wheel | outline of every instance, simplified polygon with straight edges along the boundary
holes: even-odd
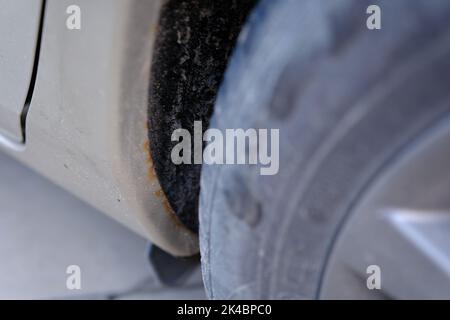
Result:
[[[450,146],[441,138],[425,138],[449,127],[450,104],[448,86],[450,82],[450,3],[446,1],[403,0],[391,1],[328,0],[280,1],[267,0],[259,3],[241,34],[216,102],[211,127],[223,130],[230,128],[263,128],[280,130],[278,175],[260,175],[261,165],[202,165],[200,202],[200,241],[204,281],[209,297],[226,299],[233,298],[272,299],[297,298],[401,298],[410,295],[426,297],[450,293],[449,280],[443,273],[432,282],[436,287],[419,285],[424,272],[433,272],[433,261],[443,261],[435,250],[424,244],[427,232],[420,237],[405,237],[407,227],[394,227],[411,220],[400,218],[404,212],[409,213],[450,211],[448,184],[450,174],[448,169]],[[375,2],[382,8],[382,30],[367,30],[366,9]],[[366,286],[367,268],[373,264],[381,268],[382,290],[369,290]],[[397,188],[414,183],[411,199]],[[408,267],[417,259],[411,253],[423,254],[421,267]],[[404,169],[399,163],[407,163],[411,158],[418,171]],[[429,157],[437,167],[432,168],[417,160]],[[376,232],[368,232],[376,219],[389,221],[376,226]],[[395,233],[404,240],[404,246],[390,244],[389,239],[396,243]],[[441,249],[449,251],[450,242],[441,241]],[[407,243],[422,250],[403,250]],[[380,183],[390,196],[381,196]],[[393,178],[393,172],[409,172]],[[441,143],[433,148],[427,146],[437,141]],[[372,210],[362,210],[369,202]],[[411,270],[402,275],[402,268]]]

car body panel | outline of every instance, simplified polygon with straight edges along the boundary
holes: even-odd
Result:
[[[147,110],[152,48],[157,28],[159,10],[163,1],[120,0],[76,1],[81,10],[81,30],[66,29],[67,9],[73,2],[64,0],[47,0],[39,64],[34,92],[27,118],[27,139],[25,149],[19,152],[3,145],[4,150],[53,181],[176,256],[189,256],[198,252],[198,237],[182,225],[171,210],[157,180],[149,154],[148,145]]]
[[[21,115],[24,108],[31,83],[37,45],[41,13],[42,1],[14,0],[0,0],[0,39],[2,39],[2,44],[0,47],[0,130],[3,140],[8,140],[12,143],[21,144],[23,139],[21,121]]]

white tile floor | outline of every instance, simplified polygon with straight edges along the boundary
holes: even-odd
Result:
[[[201,299],[205,297],[198,270],[187,284],[182,288],[173,289],[164,287],[159,283],[146,259],[146,241],[56,186],[0,152],[0,299],[9,299],[88,298],[103,299],[113,296],[126,299]],[[81,290],[70,291],[66,287],[66,267],[73,264],[81,266]]]

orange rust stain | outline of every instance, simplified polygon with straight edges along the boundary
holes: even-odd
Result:
[[[166,212],[175,224],[178,227],[186,230],[186,228],[178,218],[175,213],[166,196],[162,189],[157,190],[152,193],[160,200],[165,212]],[[148,171],[147,175],[150,181],[153,182],[158,181],[158,180],[151,155],[149,141],[146,141],[143,146],[145,151],[147,155],[147,159]]]
[[[147,175],[150,181],[153,182],[158,181],[158,180],[151,155],[150,147],[149,145],[149,141],[144,142],[144,150],[146,151],[147,157],[148,172]],[[171,216],[176,216],[162,189],[158,189],[158,190],[153,192],[156,197],[160,200],[166,212]]]
[[[148,140],[147,142],[144,143],[144,150],[146,151],[147,159],[148,171],[147,175],[150,181],[153,182],[157,180],[157,177],[156,172],[154,167],[153,158],[152,160],[149,144]]]
[[[160,199],[163,205],[167,212],[174,214],[174,212],[164,193],[160,188],[159,190],[155,191],[154,194],[158,199]]]

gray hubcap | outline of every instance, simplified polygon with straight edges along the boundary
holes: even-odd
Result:
[[[337,298],[344,299],[380,299],[450,298],[450,121],[444,121],[406,150],[394,161],[365,193],[342,226],[330,255],[322,282],[320,298],[327,299]],[[375,283],[381,284],[381,289],[372,289]],[[370,284],[366,283],[370,276]],[[374,266],[380,270],[374,271]]]

